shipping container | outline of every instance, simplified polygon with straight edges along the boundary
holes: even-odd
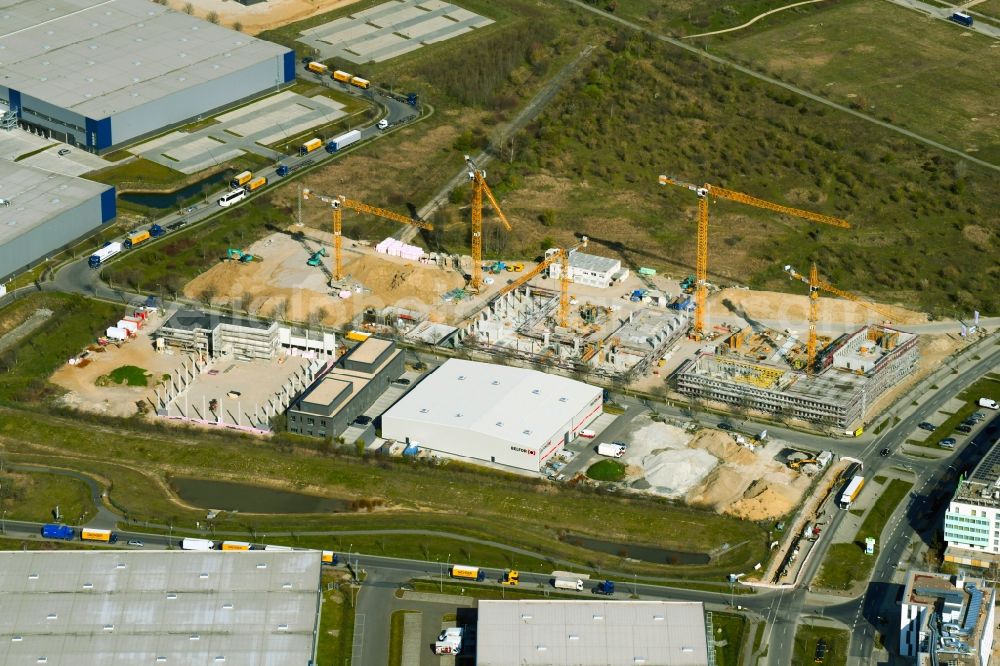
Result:
[[[453,565],[450,570],[450,575],[455,578],[470,579],[468,580],[483,581],[485,578],[485,573],[480,567],[457,565]]]
[[[245,191],[249,193],[265,186],[268,182],[266,177],[261,176],[256,178],[252,180],[244,186]]]
[[[81,540],[92,541],[97,541],[107,543],[116,543],[118,539],[116,534],[109,530],[85,528],[81,530],[80,536]]]
[[[249,551],[251,548],[251,544],[247,542],[231,541],[223,541],[221,545],[221,550],[226,551]]]
[[[350,83],[352,85],[362,89],[368,89],[370,86],[370,81],[356,76],[351,78]]]
[[[362,138],[361,132],[358,130],[353,130],[330,140],[326,146],[326,151],[332,153],[338,151],[358,141]]]
[[[299,149],[299,154],[304,155],[309,153],[323,146],[322,140],[318,138],[313,138],[302,144]]]
[[[244,171],[237,175],[233,178],[230,184],[231,188],[235,189],[243,186],[252,179],[253,175],[251,171]]]
[[[101,248],[89,257],[88,263],[91,268],[97,268],[105,261],[121,252],[122,248],[122,244],[117,242],[112,242]]]
[[[328,72],[329,68],[325,65],[319,62],[314,61],[310,61],[307,65],[308,70],[318,74],[324,74]]]
[[[181,548],[184,550],[205,551],[212,550],[215,545],[213,541],[205,539],[193,538],[184,538],[181,542]]]
[[[350,83],[352,78],[355,78],[350,74],[341,70],[335,70],[332,75],[332,78],[338,81],[345,83]]]

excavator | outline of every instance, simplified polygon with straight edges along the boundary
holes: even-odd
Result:
[[[241,263],[248,263],[256,260],[260,260],[260,257],[254,257],[256,256],[238,249],[230,248],[227,251],[226,261],[237,261]]]
[[[327,254],[324,248],[320,248],[320,249],[313,253],[307,261],[307,265],[314,267],[321,266],[323,258],[327,256]]]

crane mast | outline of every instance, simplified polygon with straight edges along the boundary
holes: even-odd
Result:
[[[479,169],[472,157],[466,155],[465,159],[469,170],[468,174],[473,186],[473,192],[471,216],[471,242],[472,268],[470,284],[470,289],[475,292],[479,291],[483,282],[482,273],[482,238],[483,196],[487,198],[506,230],[510,232],[512,228],[492,192],[486,183],[484,170]]]

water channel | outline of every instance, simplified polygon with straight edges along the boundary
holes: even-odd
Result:
[[[191,199],[202,197],[205,193],[220,189],[228,183],[229,177],[225,171],[204,178],[172,192],[151,192],[147,193],[137,192],[127,192],[120,194],[119,199],[124,201],[159,210],[176,208]]]
[[[349,512],[353,511],[350,500],[334,499],[233,482],[184,477],[171,477],[170,486],[186,503],[206,509],[214,509],[235,512],[272,514]]]

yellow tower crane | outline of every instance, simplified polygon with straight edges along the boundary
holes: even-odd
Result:
[[[820,290],[825,291],[857,303],[881,315],[891,321],[896,315],[878,305],[849,292],[840,289],[819,278],[817,266],[815,261],[811,266],[808,278],[799,273],[790,265],[786,265],[784,269],[792,279],[797,279],[809,285],[809,330],[807,344],[807,373],[812,374],[814,371],[817,347],[818,298]]]
[[[339,281],[343,279],[342,264],[342,209],[347,208],[363,214],[369,214],[400,223],[409,224],[425,230],[430,230],[434,227],[429,223],[370,205],[341,196],[331,196],[317,194],[308,189],[302,189],[302,196],[305,201],[314,198],[331,206],[332,211],[334,250],[333,269],[333,281]]]
[[[466,155],[465,160],[469,170],[468,175],[473,184],[473,193],[471,217],[472,236],[471,240],[472,270],[470,284],[470,289],[476,293],[480,290],[482,283],[482,229],[483,197],[484,193],[507,231],[511,232],[512,228],[485,180],[485,171],[478,168],[471,156]]]
[[[742,193],[707,184],[700,186],[678,180],[661,174],[658,181],[662,185],[675,185],[694,191],[698,197],[698,215],[695,302],[695,319],[693,330],[697,337],[704,335],[705,313],[707,306],[708,229],[708,199],[709,195],[784,214],[842,228],[850,228],[851,224],[839,218],[777,204]]]
[[[496,297],[500,297],[515,290],[543,272],[557,262],[561,264],[560,285],[559,326],[568,327],[569,319],[569,285],[572,281],[569,277],[569,257],[575,251],[586,248],[589,240],[587,236],[582,236],[580,244],[570,250],[560,249],[555,249],[549,252],[535,268],[522,275],[504,287],[498,293]]]

